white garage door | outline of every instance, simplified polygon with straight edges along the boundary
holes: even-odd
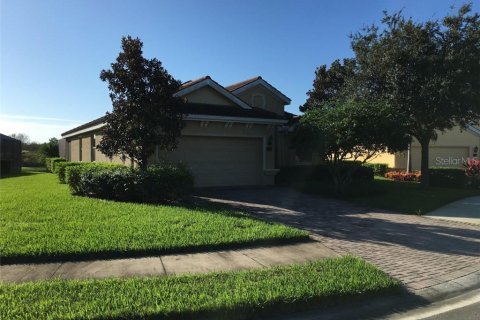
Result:
[[[468,158],[469,154],[469,147],[430,147],[429,152],[429,167],[462,167],[462,161],[464,161]],[[421,147],[412,147],[412,164],[414,170],[420,170],[421,164]]]
[[[259,138],[237,138],[215,137],[202,137],[184,136],[180,138],[178,148],[167,156],[171,161],[183,161],[187,163],[195,176],[195,186],[200,187],[225,186],[240,186],[257,185],[261,184],[262,170],[263,166],[262,145],[262,140]]]

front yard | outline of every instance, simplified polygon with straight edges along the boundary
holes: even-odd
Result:
[[[307,233],[284,225],[265,222],[240,213],[210,208],[192,208],[187,206],[149,205],[108,201],[74,196],[70,195],[67,185],[59,184],[56,175],[27,169],[22,176],[8,178],[0,180],[0,206],[2,231],[0,235],[0,258],[3,263],[26,262],[107,257],[121,257],[220,248],[259,243],[268,241],[279,242],[292,241],[308,237]]]
[[[431,187],[423,190],[417,182],[399,182],[380,177],[375,177],[373,190],[378,190],[379,192],[364,196],[355,197],[351,197],[350,200],[373,208],[387,209],[404,213],[415,214],[425,214],[431,211],[454,201],[467,197],[480,195],[480,190],[455,188],[447,188]]]
[[[132,319],[157,318],[194,319],[202,318],[247,319],[262,312],[275,313],[286,312],[285,306],[293,307],[320,306],[333,303],[346,302],[354,296],[366,296],[399,289],[399,282],[390,278],[371,265],[352,256],[309,263],[302,265],[277,267],[266,269],[197,275],[142,278],[71,281],[48,281],[15,285],[0,285],[0,318],[5,319],[23,318],[34,319]]]

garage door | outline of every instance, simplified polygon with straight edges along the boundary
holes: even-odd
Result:
[[[263,166],[262,145],[262,140],[258,138],[236,138],[214,137],[196,137],[184,136],[180,138],[179,144],[177,149],[168,155],[168,158],[173,161],[183,161],[187,163],[195,176],[195,186],[200,187],[225,186],[240,186],[257,185],[261,184],[262,170]]]
[[[462,161],[464,161],[468,158],[469,154],[469,147],[430,147],[429,152],[429,167],[462,167]],[[421,147],[412,147],[412,164],[414,170],[420,170],[421,164]]]

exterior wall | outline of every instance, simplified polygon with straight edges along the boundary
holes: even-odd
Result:
[[[386,153],[382,153],[377,156],[377,157],[367,162],[370,163],[378,163],[387,164],[389,168],[395,168],[396,164],[396,154]]]
[[[278,98],[267,89],[261,85],[257,85],[242,92],[236,95],[241,99],[251,105],[257,107],[270,111],[283,116],[284,114],[284,102]],[[257,103],[263,99],[264,99],[265,105],[263,106]]]
[[[462,167],[465,160],[471,157],[478,157],[478,151],[475,156],[475,148],[480,148],[480,135],[466,129],[462,131],[460,127],[456,127],[451,130],[444,132],[438,132],[438,139],[435,141],[431,141],[429,148],[429,167],[437,166],[448,167]],[[393,158],[389,155],[384,154],[371,162],[376,163],[387,163],[393,168],[402,169],[406,169],[407,165],[407,152],[395,153]],[[421,147],[418,141],[414,139],[411,146],[411,164],[412,170],[420,170],[421,166]]]
[[[188,102],[193,103],[199,103],[219,105],[230,106],[235,106],[235,104],[229,99],[210,87],[204,87],[190,93],[185,96],[188,100]]]
[[[79,138],[75,138],[77,139],[71,139],[70,142],[70,161],[75,162],[79,162],[80,160],[80,149]]]
[[[91,153],[92,149],[91,142],[91,136],[89,135],[90,136],[85,136],[81,138],[82,142],[81,148],[82,156],[82,162],[91,162]]]
[[[21,141],[2,134],[0,134],[0,176],[5,176],[11,174],[17,174],[21,172],[22,158],[22,145]]]

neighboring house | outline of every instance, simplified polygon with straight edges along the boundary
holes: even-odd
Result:
[[[200,187],[223,186],[269,185],[274,183],[274,178],[280,166],[287,164],[292,157],[290,148],[284,143],[285,139],[279,136],[286,131],[284,127],[290,114],[284,112],[284,107],[290,103],[289,98],[260,77],[254,78],[224,87],[208,76],[183,83],[176,95],[185,98],[187,103],[184,107],[186,126],[182,132],[177,149],[167,154],[157,149],[150,162],[157,162],[163,159],[174,161],[182,161],[187,163],[195,176],[196,186]],[[95,148],[102,139],[102,128],[104,124],[104,116],[63,133],[60,143],[60,155],[71,161],[92,162],[116,162],[129,164],[128,160],[119,156],[110,159]]]
[[[21,172],[22,157],[21,156],[22,148],[21,141],[5,135],[0,134],[0,156],[1,160],[0,165],[0,176],[3,176],[13,174],[17,174]]]
[[[480,145],[480,128],[477,126],[469,126],[462,130],[460,127],[456,127],[443,133],[439,131],[437,140],[430,143],[429,152],[429,167],[462,167],[468,158],[478,158]],[[373,163],[387,163],[391,168],[402,169],[407,169],[407,152],[391,154],[385,153],[380,155],[370,162]],[[413,140],[410,153],[412,170],[420,170],[421,166],[421,147],[417,140]]]

